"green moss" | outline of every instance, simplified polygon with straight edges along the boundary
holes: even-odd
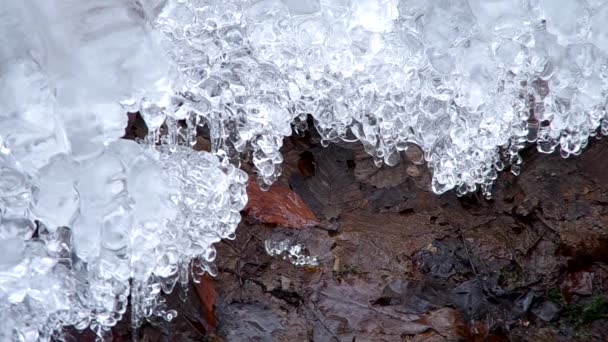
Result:
[[[347,277],[345,276],[352,275],[357,276],[365,273],[359,267],[355,265],[344,265],[338,272],[334,272],[334,275],[338,278]]]
[[[514,263],[506,266],[500,269],[498,281],[500,285],[507,286],[514,286],[521,283],[525,277],[524,270],[518,265]]]
[[[594,297],[592,301],[586,304],[572,304],[567,306],[564,311],[565,317],[573,324],[575,328],[579,329],[598,319],[608,318],[608,301],[602,297]]]
[[[555,287],[548,289],[547,294],[546,294],[548,299],[553,302],[557,304],[561,304],[563,300],[563,297],[559,288]]]

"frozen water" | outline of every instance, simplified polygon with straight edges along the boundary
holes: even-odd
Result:
[[[169,318],[176,316],[174,311],[164,307],[160,292],[171,292],[177,283],[186,284],[190,275],[211,272],[215,253],[212,243],[233,236],[246,200],[245,187],[247,176],[223,158],[177,145],[161,146],[118,139],[124,134],[127,107],[161,106],[171,99],[174,74],[143,13],[155,10],[130,1],[108,0],[87,2],[26,0],[21,2],[5,2],[0,8],[0,189],[0,341],[47,341],[65,326],[71,325],[79,329],[92,328],[100,336],[122,318],[130,295],[134,325],[153,315]],[[149,111],[144,113],[152,126],[155,119]]]
[[[427,162],[433,171],[432,188],[438,194],[455,188],[460,195],[480,188],[488,196],[498,171],[508,168],[517,175],[522,161],[518,151],[531,142],[543,153],[558,151],[565,157],[580,154],[599,127],[607,135],[606,104],[608,64],[608,3],[603,0],[302,0],[94,0],[5,0],[0,8],[0,249],[0,313],[0,340],[48,340],[64,326],[90,327],[100,335],[123,317],[130,296],[134,323],[156,314],[171,319],[176,313],[165,306],[159,294],[187,282],[191,274],[215,273],[213,242],[232,237],[245,201],[246,174],[231,164],[246,156],[254,163],[261,184],[268,186],[280,176],[282,157],[279,151],[284,137],[307,128],[307,116],[311,116],[324,145],[337,141],[359,141],[378,163],[395,164],[401,152]],[[144,142],[120,141],[129,112],[140,111],[151,132]],[[302,247],[282,241],[266,245],[272,254],[287,252],[297,263],[313,261],[301,258]],[[202,130],[210,133],[212,154],[190,150]]]
[[[296,266],[318,266],[318,261],[316,256],[309,256],[304,246],[300,244],[293,243],[288,239],[274,239],[272,238],[264,241],[266,253],[272,256],[281,256]]]
[[[0,311],[8,317],[0,326],[0,339],[47,340],[63,325],[75,325],[79,330],[89,326],[100,333],[115,324],[125,314],[127,297],[131,295],[135,323],[151,315],[172,316],[174,312],[163,307],[159,291],[170,292],[177,283],[187,284],[190,273],[211,272],[215,253],[212,244],[223,238],[231,238],[240,219],[239,212],[246,203],[245,187],[247,175],[232,165],[206,152],[197,152],[185,147],[176,147],[171,151],[143,146],[127,140],[110,143],[99,156],[76,162],[60,154],[27,183],[12,183],[0,197],[14,209],[21,208],[20,215],[3,212],[0,228],[0,245],[3,251],[0,261]]]
[[[422,148],[427,163],[433,170],[433,190],[439,194],[456,187],[460,195],[481,187],[487,196],[497,172],[508,166],[517,175],[522,161],[518,153],[528,142],[536,142],[539,151],[549,153],[559,148],[563,156],[579,154],[604,118],[607,67],[605,38],[608,9],[606,1],[484,0],[449,0],[431,1],[405,0],[313,0],[309,1],[269,0],[205,1],[171,1],[161,10],[154,26],[167,35],[164,44],[176,63],[181,79],[175,95],[182,97],[180,110],[164,111],[166,115],[188,120],[192,131],[199,125],[208,125],[213,139],[213,148],[227,151],[229,155],[250,154],[262,183],[271,184],[280,172],[282,137],[291,133],[291,124],[297,131],[306,128],[306,116],[311,114],[324,142],[359,140],[376,160],[391,165],[398,160],[397,155],[413,144]]]

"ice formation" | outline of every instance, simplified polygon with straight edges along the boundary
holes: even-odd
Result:
[[[306,254],[306,249],[302,244],[294,243],[289,239],[277,239],[271,238],[264,241],[266,253],[271,256],[282,256],[283,259],[287,260],[296,266],[318,266],[318,260],[316,256],[311,256]]]
[[[439,194],[455,187],[460,195],[480,187],[487,195],[498,171],[507,167],[519,173],[521,149],[529,142],[546,154],[559,148],[563,156],[578,155],[598,129],[607,134],[606,101],[608,65],[608,1],[600,0],[133,0],[4,0],[0,8],[0,243],[0,340],[47,340],[63,326],[89,327],[101,334],[124,315],[129,297],[135,323],[154,314],[171,318],[176,313],[163,306],[160,291],[170,292],[177,282],[187,282],[193,265],[197,272],[213,272],[214,241],[232,237],[244,203],[246,175],[234,166],[241,157],[251,158],[261,183],[269,186],[280,174],[282,138],[305,128],[309,114],[325,144],[336,141],[359,141],[378,163],[396,164],[399,153],[417,144],[433,172],[432,189]],[[145,142],[120,141],[129,112],[140,111],[151,132]],[[212,154],[189,149],[204,125],[211,136]]]
[[[101,335],[123,317],[130,297],[131,312],[134,325],[155,314],[171,320],[176,312],[164,306],[160,293],[172,291],[176,283],[187,284],[191,274],[214,273],[215,248],[211,245],[223,238],[232,238],[247,198],[245,191],[247,176],[226,158],[175,144],[150,144],[121,140],[127,120],[124,106],[139,96],[159,104],[171,97],[170,65],[146,28],[145,17],[124,0],[84,1],[4,1],[0,10],[0,234],[0,341],[47,341],[65,325],[81,329],[89,327]]]
[[[608,41],[608,2],[601,0],[437,0],[233,0],[217,1],[173,0],[161,9],[154,25],[167,36],[166,46],[184,77],[182,102],[194,124],[209,124],[215,148],[222,148],[232,155],[249,151],[263,183],[271,184],[280,172],[282,137],[291,133],[290,123],[297,129],[305,129],[306,115],[311,115],[325,143],[333,141],[360,141],[377,162],[391,165],[397,162],[399,153],[414,144],[423,149],[426,162],[433,170],[432,189],[439,194],[455,187],[460,195],[481,188],[487,195],[498,171],[508,167],[517,174],[522,161],[518,153],[528,142],[536,142],[539,151],[549,153],[558,148],[563,156],[578,155],[596,131],[605,115]],[[178,110],[180,117],[187,117],[185,110]]]

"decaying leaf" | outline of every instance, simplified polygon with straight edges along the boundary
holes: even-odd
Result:
[[[214,330],[217,325],[216,317],[215,316],[216,292],[212,278],[208,274],[204,274],[200,279],[200,281],[197,285],[195,282],[196,291],[203,308],[204,312],[204,317],[210,329],[210,330]]]
[[[373,305],[374,299],[379,297],[383,289],[381,281],[366,281],[358,279],[347,281],[340,282],[334,281],[324,282],[311,298],[314,305],[328,328],[335,335],[339,335],[345,331],[357,332],[357,336],[364,335],[381,336],[397,338],[402,335],[418,334],[430,329],[429,325],[415,322],[421,319],[421,315],[398,312],[394,306],[379,306]]]
[[[312,227],[318,224],[319,222],[313,213],[299,195],[292,191],[286,188],[276,184],[270,187],[269,191],[263,191],[254,180],[251,179],[247,187],[247,192],[249,199],[247,206],[243,211],[251,221],[262,223],[274,224],[285,227],[294,228],[301,228]]]

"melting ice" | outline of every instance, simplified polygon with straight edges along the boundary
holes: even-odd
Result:
[[[135,324],[155,314],[169,319],[176,313],[165,306],[159,293],[171,291],[177,283],[186,284],[191,273],[213,272],[214,242],[233,237],[245,199],[246,174],[230,163],[246,156],[252,160],[260,182],[268,187],[280,174],[282,138],[305,128],[309,114],[325,144],[341,140],[361,143],[378,163],[395,164],[400,153],[418,145],[433,173],[432,188],[438,194],[454,188],[461,194],[480,188],[488,195],[498,171],[507,168],[517,174],[522,161],[518,151],[531,142],[543,153],[559,150],[563,156],[578,155],[598,130],[607,134],[606,99],[608,68],[608,0],[301,0],[90,0],[5,0],[0,7],[0,293],[0,340],[45,341],[69,324],[79,329],[90,327],[100,335],[123,317],[129,296]],[[142,142],[120,140],[129,112],[140,111],[152,133]],[[210,133],[212,153],[196,152],[190,148],[202,128]]]

